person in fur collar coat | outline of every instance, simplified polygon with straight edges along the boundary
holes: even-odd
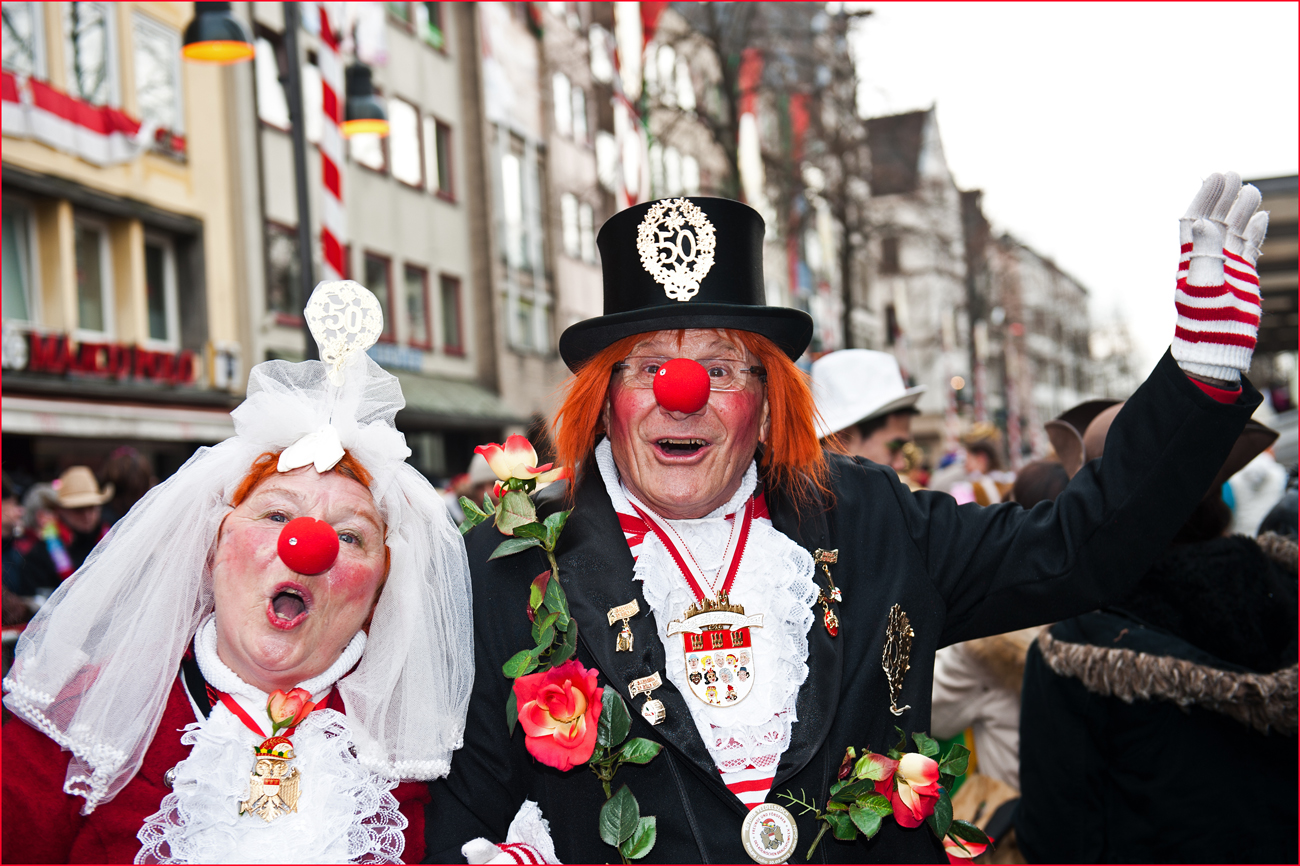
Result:
[[[1020,746],[1022,797],[1015,824],[1019,845],[1028,862],[1293,862],[1297,851],[1297,548],[1295,542],[1270,533],[1258,538],[1224,535],[1232,517],[1215,486],[1175,540],[1126,598],[1112,606],[1056,624],[1030,648],[1023,685]]]

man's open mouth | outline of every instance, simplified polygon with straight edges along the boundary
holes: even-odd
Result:
[[[697,438],[664,438],[656,441],[657,446],[668,455],[675,456],[688,456],[697,452],[708,444],[705,440]]]

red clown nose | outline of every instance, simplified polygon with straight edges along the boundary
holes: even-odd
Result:
[[[710,387],[708,374],[704,367],[694,360],[686,358],[677,358],[666,362],[659,369],[654,377],[653,392],[659,405],[669,411],[693,414],[703,408],[709,399]]]
[[[284,526],[278,541],[278,556],[294,572],[304,575],[315,575],[328,570],[336,560],[339,550],[339,541],[336,531],[326,522],[305,516],[293,520]]]

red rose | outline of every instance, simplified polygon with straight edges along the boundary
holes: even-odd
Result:
[[[301,722],[316,706],[311,700],[311,694],[302,688],[294,688],[288,694],[278,689],[271,693],[268,700],[267,713],[273,724],[273,732],[283,728],[291,727]]]
[[[539,762],[566,771],[587,761],[594,751],[603,690],[597,683],[597,671],[587,669],[576,660],[571,660],[555,668],[517,678],[513,685],[517,701],[519,721],[525,732],[527,749]]]
[[[961,840],[960,843],[952,837],[945,837],[943,844],[950,864],[960,865],[969,863],[973,858],[982,854],[988,848],[987,844]]]
[[[915,828],[932,814],[940,794],[938,763],[931,758],[915,753],[908,753],[903,755],[891,777],[876,781],[875,788],[878,793],[888,798],[893,808],[893,813],[899,825],[908,828]]]

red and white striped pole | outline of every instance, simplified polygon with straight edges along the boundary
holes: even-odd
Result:
[[[347,236],[347,220],[343,197],[343,138],[340,128],[343,121],[345,92],[343,67],[339,56],[338,35],[326,9],[329,4],[320,3],[320,42],[319,63],[322,85],[322,123],[319,149],[322,169],[321,238],[324,280],[341,280],[347,271],[343,244]]]

